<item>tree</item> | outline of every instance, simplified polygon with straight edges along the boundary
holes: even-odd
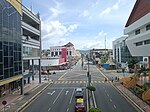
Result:
[[[131,70],[134,69],[135,65],[138,61],[134,59],[133,59],[129,61],[128,62],[129,73],[131,73]]]
[[[102,111],[98,108],[93,107],[93,108],[90,109],[89,112],[100,112]]]
[[[97,89],[95,87],[91,86],[87,86],[86,88],[91,91],[95,91]]]

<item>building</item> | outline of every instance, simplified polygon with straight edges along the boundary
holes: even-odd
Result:
[[[61,57],[62,49],[65,48],[66,48],[67,52],[67,58],[76,57],[76,56],[80,56],[79,52],[75,50],[77,49],[74,48],[74,45],[70,42],[65,45],[61,46],[54,46],[50,47],[50,57]]]
[[[150,1],[148,0],[137,0],[132,11],[128,20],[125,26],[124,34],[128,35],[129,36],[126,41],[127,45],[132,56],[150,56],[150,25]]]
[[[90,51],[90,59],[94,61],[93,62],[94,64],[98,64],[99,63],[100,64],[102,62],[99,62],[101,57],[102,59],[103,57],[109,59],[107,58],[112,57],[112,49],[93,49],[91,50]]]
[[[21,25],[22,31],[22,39],[23,55],[22,53],[23,61],[23,69],[24,81],[25,85],[26,83],[30,83],[32,76],[32,80],[34,80],[35,69],[40,71],[40,59],[41,43],[41,23],[39,13],[35,14],[24,6],[22,8],[22,14],[23,12]],[[35,63],[37,64],[34,64]]]
[[[128,62],[134,59],[134,60],[141,61],[144,59],[140,56],[140,57],[135,56],[137,57],[133,57],[130,52],[126,44],[126,42],[125,42],[128,37],[129,36],[125,36],[125,35],[113,41],[113,59],[114,61],[117,65],[117,67],[126,67],[127,66],[127,62]]]
[[[3,96],[11,93],[16,90],[20,85],[21,89],[21,93],[23,91],[22,78],[22,49],[21,30],[21,16],[22,18],[21,4],[18,2],[21,2],[21,0],[16,1],[6,0],[0,0],[0,97],[4,97]]]
[[[30,83],[30,77],[32,76],[33,81],[34,79],[34,62],[36,59],[39,63],[38,64],[38,68],[40,72],[40,60],[41,40],[41,24],[39,16],[39,14],[33,14],[32,12],[22,5],[21,0],[14,1],[10,0],[1,0],[0,3],[0,55],[0,98],[4,95],[9,94],[16,90],[17,89],[21,88],[21,94],[23,94],[23,88],[24,84],[29,83]],[[39,80],[40,82],[40,77]]]

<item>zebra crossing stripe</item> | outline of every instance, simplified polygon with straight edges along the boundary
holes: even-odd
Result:
[[[65,84],[70,83],[68,84],[74,83],[78,84],[78,83],[82,84],[80,83],[87,83],[87,81],[57,81],[53,83],[56,84],[63,84],[63,83]],[[105,81],[107,82],[103,81],[91,81],[91,83],[111,83],[111,81]]]

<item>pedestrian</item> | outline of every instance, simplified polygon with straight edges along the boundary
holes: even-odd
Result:
[[[119,75],[118,77],[118,82],[119,80]]]
[[[112,78],[112,83],[113,81],[113,76]]]

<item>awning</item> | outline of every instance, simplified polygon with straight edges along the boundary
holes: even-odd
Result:
[[[3,80],[0,82],[0,86],[7,84],[14,81],[18,80],[22,78],[22,75],[16,75],[18,76],[11,77],[7,79]]]

